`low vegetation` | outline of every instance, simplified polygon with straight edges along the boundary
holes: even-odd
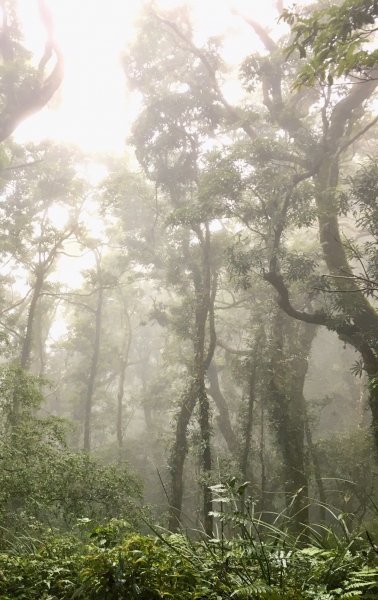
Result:
[[[112,520],[105,526],[94,527],[90,521],[79,521],[69,534],[59,535],[52,530],[44,530],[42,537],[33,537],[32,531],[37,525],[30,523],[30,534],[9,541],[8,551],[0,553],[0,597],[4,600],[18,599],[23,600],[114,600],[118,599],[139,600],[171,599],[176,600],[202,599],[213,600],[231,599],[272,600],[333,600],[374,599],[378,597],[378,580],[377,549],[370,534],[349,533],[341,515],[337,526],[305,529],[300,537],[290,535],[290,520],[284,524],[265,523],[253,517],[250,511],[253,504],[248,499],[239,511],[217,513],[219,536],[212,538],[197,534],[197,540],[181,534],[172,534],[155,529],[154,535],[144,535],[131,531],[128,523]],[[233,533],[227,535],[225,529]]]

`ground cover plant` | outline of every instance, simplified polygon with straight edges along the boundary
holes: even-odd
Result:
[[[232,481],[230,485],[218,485],[214,491],[218,495],[220,511],[215,512],[218,535],[210,538],[203,532],[177,533],[173,534],[153,526],[150,535],[134,532],[129,523],[117,519],[96,527],[88,520],[81,520],[72,532],[63,535],[47,529],[34,538],[31,531],[37,527],[32,523],[29,533],[9,541],[0,554],[0,595],[1,599],[42,600],[185,599],[198,599],[219,600],[223,599],[280,600],[330,600],[373,599],[378,597],[378,550],[370,533],[356,531],[350,532],[346,524],[346,515],[340,514],[332,526],[305,527],[300,535],[292,533],[293,520],[283,514],[265,523],[256,513],[251,498],[243,499],[245,486],[237,486]]]

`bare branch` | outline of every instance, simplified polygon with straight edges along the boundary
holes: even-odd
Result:
[[[217,346],[227,351],[228,353],[237,355],[242,356],[248,356],[250,355],[250,351],[246,350],[240,350],[232,348],[222,341],[218,339],[217,340]]]
[[[38,160],[32,161],[12,166],[5,167],[1,169],[1,172],[10,171],[27,168],[43,162],[44,162],[44,159],[40,159]]]
[[[0,312],[0,315],[2,315],[10,311],[24,303],[32,291],[32,289],[31,287],[23,298],[5,309]]]
[[[354,136],[343,145],[340,148],[337,153],[337,155],[339,155],[355,142],[361,137],[378,122],[378,114],[374,119],[361,130]]]
[[[250,18],[246,16],[242,15],[236,11],[236,15],[237,14],[242,17],[242,18],[255,32],[265,47],[269,52],[271,54],[277,50],[278,50],[278,46],[274,41],[269,35],[267,31],[257,22]]]

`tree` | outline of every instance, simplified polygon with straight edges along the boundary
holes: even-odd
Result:
[[[0,143],[9,137],[19,124],[23,120],[35,112],[43,108],[52,97],[59,87],[63,78],[63,58],[54,36],[52,15],[44,0],[39,0],[40,17],[46,32],[46,41],[44,54],[40,60],[37,68],[32,66],[30,53],[22,46],[22,37],[17,17],[17,2],[13,0],[3,0],[1,4],[2,24],[0,35],[0,53],[3,61],[0,70]],[[55,63],[51,71],[46,72],[50,61],[54,57]]]
[[[85,190],[85,183],[76,175],[74,161],[79,157],[70,150],[43,143],[42,145],[24,150],[14,147],[9,171],[4,179],[0,217],[2,224],[2,263],[22,270],[30,288],[23,299],[3,308],[8,320],[12,322],[12,335],[16,334],[19,345],[19,355],[17,360],[22,369],[28,370],[31,366],[36,338],[35,323],[38,316],[42,297],[48,296],[56,300],[59,291],[49,280],[60,254],[64,252],[66,243],[78,234],[79,226],[78,220]],[[60,223],[56,223],[54,212],[58,210],[64,212]],[[14,402],[15,416],[18,411],[18,401],[15,395]],[[55,171],[58,164],[61,168],[59,172]],[[25,320],[22,313],[26,308]],[[15,162],[15,169],[11,168]]]
[[[134,126],[133,139],[138,160],[151,180],[167,194],[172,210],[169,222],[179,233],[180,253],[184,268],[192,286],[184,291],[188,297],[185,304],[191,315],[190,333],[193,349],[189,369],[187,387],[183,394],[177,420],[170,467],[172,476],[170,527],[176,530],[180,522],[183,493],[183,477],[184,463],[187,452],[187,429],[196,404],[199,408],[199,423],[201,434],[204,506],[203,515],[205,531],[212,534],[211,497],[208,480],[212,467],[210,441],[210,424],[209,403],[205,382],[206,372],[210,365],[215,347],[214,304],[217,284],[211,253],[212,237],[210,229],[212,214],[209,200],[201,198],[198,191],[199,155],[201,143],[210,135],[216,123],[216,111],[206,112],[209,104],[200,82],[206,79],[206,71],[201,63],[196,66],[184,50],[173,58],[178,69],[182,69],[183,85],[190,81],[190,93],[171,92],[172,83],[169,61],[161,60],[161,52],[170,48],[170,35],[162,28],[156,32],[153,43],[150,36],[146,37],[149,23],[157,17],[148,11],[145,16],[143,32],[126,62],[127,75],[132,85],[144,93],[145,108]],[[182,13],[183,27],[190,29],[189,23]],[[181,284],[183,274],[178,273],[176,277]],[[186,204],[192,198],[192,207]],[[212,58],[216,60],[215,50]]]
[[[258,275],[278,292],[279,308],[302,324],[280,325],[283,314],[276,315],[277,329],[268,359],[272,367],[269,388],[269,410],[273,430],[284,460],[286,491],[292,495],[301,489],[296,506],[306,521],[305,499],[307,486],[305,447],[308,424],[303,393],[310,349],[316,325],[323,325],[362,354],[363,366],[370,378],[370,402],[373,418],[373,430],[378,448],[378,401],[376,395],[378,321],[369,286],[363,287],[364,273],[359,273],[353,241],[344,240],[340,228],[340,219],[344,214],[353,219],[352,204],[358,229],[362,234],[368,220],[361,221],[362,209],[342,192],[344,182],[340,173],[360,139],[376,122],[369,120],[367,105],[377,85],[372,68],[364,85],[314,87],[300,89],[293,87],[302,63],[290,55],[257,23],[246,17],[246,21],[265,46],[265,54],[248,56],[241,67],[241,80],[246,94],[240,106],[232,107],[221,90],[224,72],[219,45],[213,39],[201,47],[195,45],[189,20],[182,10],[168,15],[151,11],[145,17],[140,39],[125,64],[131,86],[143,92],[143,110],[135,126],[133,139],[141,166],[160,190],[176,203],[176,223],[187,224],[193,229],[193,216],[198,208],[210,221],[218,218],[224,228],[228,218],[235,242],[229,251],[230,262],[237,265],[239,280],[249,285],[248,279]],[[249,455],[250,428],[254,397],[252,392],[243,443],[245,455]],[[191,412],[186,408],[181,423],[184,440]],[[220,400],[213,373],[210,387]],[[368,260],[367,247],[363,247],[362,267]],[[189,391],[185,398],[190,410],[194,404]],[[285,371],[285,361],[291,361],[297,368]],[[251,379],[257,364],[252,359],[249,363]],[[157,206],[162,214],[161,196],[157,194]],[[309,243],[303,243],[303,231]]]
[[[307,323],[324,326],[336,332],[342,340],[350,344],[361,354],[364,367],[370,380],[370,405],[372,413],[373,434],[378,448],[378,399],[376,381],[378,365],[377,347],[378,335],[378,317],[374,306],[360,287],[354,275],[355,268],[341,233],[339,220],[342,211],[339,199],[342,158],[346,158],[351,147],[375,123],[375,119],[366,124],[364,109],[367,102],[372,96],[378,83],[373,67],[369,72],[369,79],[362,85],[347,86],[341,90],[329,84],[327,89],[310,88],[293,90],[290,80],[297,67],[282,53],[278,44],[254,20],[247,21],[265,46],[267,56],[262,58],[254,55],[246,59],[242,68],[244,85],[248,92],[260,86],[267,120],[275,130],[275,140],[271,146],[263,144],[266,159],[272,166],[278,162],[289,178],[267,240],[267,245],[270,257],[262,275],[278,292],[280,306],[289,316]],[[334,283],[334,292],[330,306],[328,297],[321,308],[312,313],[296,309],[291,301],[288,283],[282,275],[279,257],[283,247],[283,237],[290,224],[288,218],[299,199],[298,191],[307,180],[312,187],[312,192],[303,196],[309,221],[317,220],[319,240],[327,273]],[[319,118],[313,126],[309,114],[310,107],[316,107],[317,101]],[[284,149],[281,145],[279,131],[285,132]],[[243,127],[249,138],[253,139],[247,130]]]
[[[363,106],[373,93],[378,83],[373,70],[369,70],[370,78],[364,85],[351,86],[341,97],[333,91],[331,85],[323,98],[321,136],[318,140],[311,134],[303,116],[289,116],[288,110],[298,102],[303,102],[312,90],[283,93],[282,81],[286,59],[277,59],[277,46],[265,35],[260,35],[270,53],[268,64],[275,66],[273,86],[273,72],[260,67],[254,73],[260,73],[265,103],[273,123],[282,128],[295,142],[308,169],[297,177],[310,178],[314,181],[314,196],[319,235],[324,261],[329,274],[335,283],[335,312],[323,309],[312,314],[305,311],[299,311],[292,305],[288,288],[282,276],[277,269],[277,257],[273,255],[269,270],[264,275],[265,279],[273,285],[279,294],[279,304],[288,315],[302,321],[325,326],[337,333],[341,339],[349,343],[361,353],[365,369],[371,381],[370,404],[373,420],[373,433],[378,449],[378,395],[375,383],[378,369],[377,345],[378,341],[378,318],[375,308],[361,290],[353,275],[353,268],[340,232],[340,205],[338,201],[341,158],[348,148],[366,129],[360,122]],[[276,231],[276,252],[279,248],[282,231],[279,227]],[[245,65],[246,84],[252,75],[248,61]],[[259,29],[252,24],[256,32],[260,34]]]

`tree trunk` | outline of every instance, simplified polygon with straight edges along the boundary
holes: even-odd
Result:
[[[87,388],[85,403],[84,426],[84,451],[89,453],[91,449],[91,421],[93,397],[99,357],[101,336],[102,313],[103,301],[103,289],[100,284],[97,294],[97,304],[95,314],[95,332],[93,352],[90,371]]]
[[[180,527],[183,493],[183,475],[185,458],[187,453],[187,428],[196,403],[199,402],[200,425],[202,450],[201,455],[202,464],[204,508],[203,520],[206,533],[212,536],[213,520],[209,513],[211,509],[211,492],[209,488],[209,480],[211,472],[211,455],[210,442],[211,432],[208,400],[206,392],[205,381],[206,372],[211,362],[215,347],[215,336],[213,306],[215,298],[216,286],[216,277],[213,290],[211,284],[210,253],[210,229],[206,223],[204,234],[200,228],[194,229],[201,244],[202,257],[200,269],[196,264],[191,264],[195,294],[195,334],[193,342],[194,355],[192,373],[192,381],[185,392],[177,420],[175,441],[172,451],[171,466],[172,488],[169,523],[170,531],[175,531]],[[209,348],[205,357],[206,328],[208,316],[210,333]]]
[[[265,509],[266,505],[266,484],[267,480],[266,476],[265,453],[265,413],[263,400],[261,397],[260,408],[260,436],[259,453],[261,473],[261,513],[263,513]]]
[[[278,47],[263,29],[251,23],[270,55],[270,69],[266,69],[262,78],[262,91],[265,104],[274,122],[295,140],[299,149],[303,150],[303,166],[308,172],[303,171],[303,176],[314,179],[320,243],[322,247],[324,260],[333,279],[333,286],[338,293],[338,312],[336,316],[328,315],[323,319],[319,318],[319,313],[312,315],[294,310],[290,303],[286,286],[274,284],[280,295],[280,304],[288,314],[296,319],[311,323],[321,324],[336,332],[343,341],[349,343],[361,354],[369,382],[370,395],[369,400],[372,416],[372,431],[378,455],[378,315],[374,307],[356,285],[340,233],[337,189],[339,182],[339,170],[340,158],[352,141],[356,139],[354,125],[358,120],[364,104],[372,96],[378,85],[378,68],[374,67],[370,70],[368,78],[362,83],[351,78],[349,90],[341,99],[335,98],[335,104],[331,106],[331,94],[321,108],[323,128],[322,136],[316,143],[314,133],[308,130],[304,119],[296,114],[293,108],[304,92],[299,90],[283,102],[284,96],[281,89],[286,58],[278,56]],[[314,102],[308,102],[307,111]],[[298,165],[294,158],[293,166]]]
[[[209,479],[212,469],[211,449],[210,445],[211,437],[210,412],[209,402],[206,392],[204,381],[201,384],[201,388],[199,391],[199,419],[201,435],[202,455],[202,468],[204,480],[203,485],[203,509],[204,529],[207,535],[212,537],[213,531],[213,518],[211,514],[212,508],[212,496]]]
[[[117,441],[119,457],[121,458],[121,456],[123,445],[123,408],[124,390],[127,366],[129,361],[129,357],[132,339],[130,318],[125,307],[125,314],[127,322],[127,327],[125,327],[124,336],[122,347],[122,351],[120,359],[120,367],[117,397],[117,404],[116,427]]]
[[[253,417],[255,401],[256,375],[257,366],[255,361],[252,356],[253,361],[250,370],[248,386],[248,403],[244,433],[244,445],[241,458],[240,467],[241,472],[245,481],[252,478],[249,477],[249,457],[251,449],[253,422]]]
[[[207,376],[210,384],[207,391],[210,394],[214,401],[219,413],[216,419],[220,432],[221,432],[226,443],[229,451],[233,456],[237,456],[238,452],[238,444],[237,439],[232,427],[227,403],[220,388],[217,368],[215,363],[212,360],[207,372]]]
[[[41,294],[44,282],[44,272],[40,270],[37,272],[36,279],[30,304],[28,314],[25,334],[21,350],[19,365],[23,370],[28,370],[30,363],[31,353],[33,338],[33,329],[38,301]],[[9,419],[10,426],[14,427],[17,423],[21,410],[21,401],[17,386],[15,386],[12,395],[12,407]]]
[[[316,181],[317,185],[316,199],[317,203],[320,239],[324,258],[330,274],[335,276],[333,286],[340,291],[338,295],[339,304],[346,322],[353,324],[349,331],[341,335],[336,327],[339,337],[353,346],[361,353],[364,364],[369,380],[369,403],[372,415],[372,430],[376,449],[378,453],[378,388],[377,384],[378,372],[378,314],[373,306],[359,289],[354,279],[340,234],[338,220],[336,188],[338,184],[339,176],[337,159],[333,159],[332,156],[326,155],[321,163]],[[336,146],[338,140],[334,139],[332,146]],[[332,329],[332,318],[330,322]]]
[[[325,508],[327,500],[326,494],[321,473],[321,468],[318,456],[313,442],[311,429],[306,409],[305,418],[305,429],[306,439],[307,445],[312,463],[313,464],[315,480],[318,490],[320,504],[319,509],[320,520],[325,523],[326,515]]]
[[[170,505],[169,526],[169,531],[176,531],[180,529],[181,525],[181,515],[183,495],[183,475],[185,458],[188,450],[187,441],[187,428],[191,417],[199,394],[198,385],[198,381],[194,380],[188,387],[184,394],[182,401],[180,410],[177,418],[175,439],[172,451],[171,462],[170,466],[172,482]]]
[[[31,352],[33,340],[33,329],[37,306],[43,287],[45,274],[43,270],[38,270],[31,300],[29,308],[26,329],[21,352],[20,363],[21,368],[27,370],[30,364]]]
[[[303,388],[308,365],[307,358],[315,332],[315,326],[301,325],[301,331],[296,331],[298,327],[293,328],[293,324],[288,321],[284,324],[284,316],[282,312],[278,312],[273,320],[272,342],[271,375],[269,385],[272,419],[273,425],[276,431],[277,441],[283,457],[284,463],[285,489],[288,506],[297,528],[309,521],[308,508],[308,480],[306,470],[304,444],[305,422],[305,409],[303,393]],[[292,337],[299,334],[298,345],[293,345]],[[290,367],[287,366],[290,359]]]

